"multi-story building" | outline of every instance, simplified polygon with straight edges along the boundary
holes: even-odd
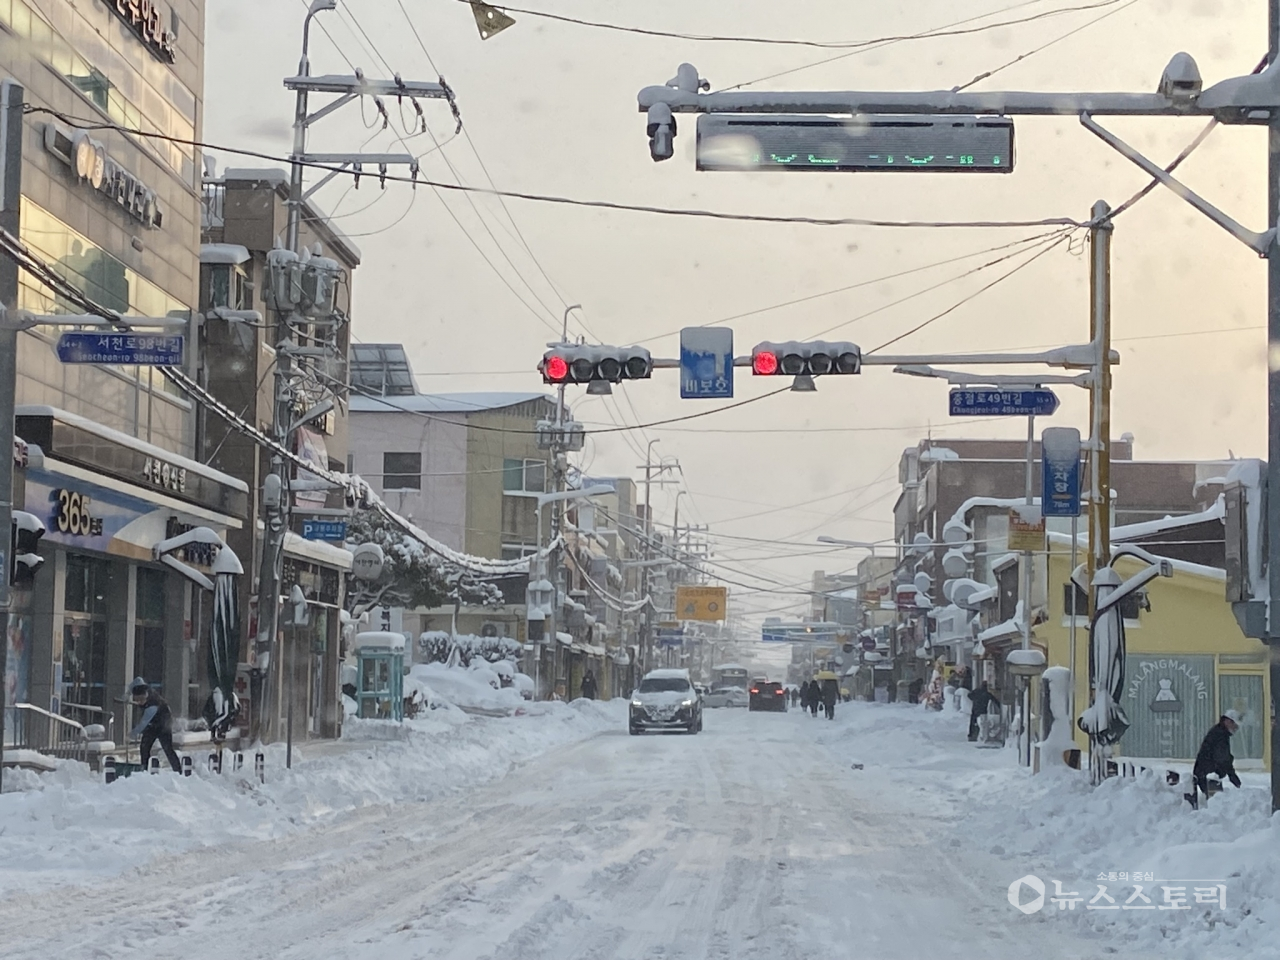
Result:
[[[350,401],[351,447],[348,468],[364,477],[390,507],[449,548],[472,555],[500,559],[516,559],[537,552],[537,495],[551,489],[549,453],[537,446],[536,423],[554,416],[555,400],[542,393],[491,393],[419,394],[403,387],[413,376],[400,345],[359,345],[353,351],[352,392]],[[412,632],[455,628],[461,632],[525,638],[525,574],[501,578],[502,604],[484,606],[467,604],[396,613],[397,628]],[[550,538],[549,507],[543,522],[544,541]]]
[[[57,327],[27,330],[18,336],[17,435],[27,443],[15,484],[14,505],[40,517],[48,530],[41,544],[46,561],[31,590],[19,592],[6,643],[17,700],[82,721],[114,720],[117,741],[129,720],[119,702],[131,678],[139,674],[168,699],[179,717],[198,715],[205,689],[200,651],[208,634],[209,596],[153,557],[152,548],[169,533],[197,524],[231,536],[249,523],[246,484],[202,462],[196,449],[193,402],[151,366],[61,363],[56,348]],[[22,86],[30,112],[22,118],[22,190],[19,235],[31,252],[90,300],[128,316],[187,320],[184,367],[194,372],[200,257],[200,155],[189,143],[201,139],[204,0],[173,0],[161,18],[144,18],[126,4],[11,0],[0,5],[0,74]],[[0,291],[7,304],[41,315],[84,312],[23,272],[17,289]],[[163,140],[112,129],[110,125],[176,138]],[[209,555],[191,551],[187,561],[203,567]]]
[[[199,295],[201,318],[198,378],[211,393],[250,422],[269,431],[274,414],[275,318],[265,299],[268,288],[267,254],[286,232],[288,176],[284,169],[230,169],[204,180]],[[340,616],[345,572],[351,568],[350,554],[339,546],[301,536],[308,509],[342,507],[342,494],[310,491],[294,494],[293,528],[285,536],[282,593],[288,595],[295,585],[301,587],[310,607],[305,626],[282,629],[273,646],[280,665],[290,664],[291,677],[278,669],[265,674],[278,688],[270,700],[283,716],[294,699],[295,734],[336,737],[340,726]],[[250,664],[257,630],[256,578],[263,539],[260,524],[262,482],[271,469],[269,453],[210,411],[202,409],[196,423],[196,446],[201,460],[246,482],[250,516],[256,521],[228,535],[228,542],[245,563],[247,588],[241,592],[244,673],[242,714],[259,730],[271,730],[275,718],[257,717],[264,675]],[[303,204],[299,244],[338,263],[343,277],[335,296],[336,324],[315,330],[334,345],[331,357],[307,357],[303,362],[316,401],[326,389],[342,394],[346,382],[354,274],[361,261],[361,250],[332,225],[312,200]],[[329,412],[296,430],[295,451],[320,467],[342,470],[347,466],[348,419],[340,403]]]

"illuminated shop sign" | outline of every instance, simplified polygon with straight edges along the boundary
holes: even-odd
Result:
[[[153,0],[107,0],[107,5],[122,19],[157,58],[169,63],[175,62],[175,36],[172,30],[166,28],[162,22],[161,5]],[[172,17],[172,12],[168,11],[168,17]]]
[[[103,145],[83,131],[69,132],[53,124],[46,124],[44,140],[46,149],[70,166],[75,176],[121,208],[132,217],[151,229],[162,226],[163,218],[156,192],[123,167],[108,154]]]

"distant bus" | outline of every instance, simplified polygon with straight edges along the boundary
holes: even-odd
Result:
[[[726,664],[712,667],[712,691],[730,687],[738,687],[746,690],[750,685],[749,671],[743,666],[736,664]]]

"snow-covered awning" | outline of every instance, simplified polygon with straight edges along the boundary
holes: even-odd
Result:
[[[562,632],[556,632],[556,640],[561,643],[567,645],[572,645],[574,642],[573,638],[570,634]]]
[[[346,571],[352,569],[353,555],[345,549],[323,541],[306,539],[290,531],[285,532],[284,553],[300,558],[310,560],[320,565]]]
[[[591,656],[603,657],[607,655],[607,651],[604,647],[590,644],[578,643],[574,643],[571,647],[572,652],[585,654]]]

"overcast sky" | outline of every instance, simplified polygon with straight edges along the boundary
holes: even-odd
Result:
[[[333,182],[318,197],[366,254],[355,281],[354,331],[361,340],[404,342],[424,391],[541,389],[535,366],[567,303],[582,303],[570,330],[609,344],[642,341],[659,356],[676,356],[679,328],[749,313],[731,322],[740,355],[761,339],[852,339],[868,351],[968,297],[973,299],[893,347],[895,353],[930,353],[1056,345],[1087,340],[1088,257],[1080,245],[1058,248],[984,293],[1018,258],[856,319],[994,259],[996,253],[885,280],[877,279],[1030,236],[1033,229],[893,229],[720,222],[508,200],[448,195],[364,181],[357,192]],[[1145,183],[1141,173],[1070,119],[1018,119],[1016,172],[1008,176],[697,173],[692,162],[694,118],[682,116],[675,159],[652,163],[635,97],[641,86],[664,83],[688,60],[717,90],[836,56],[842,51],[645,37],[515,15],[516,25],[481,42],[469,8],[456,0],[402,0],[437,67],[454,89],[468,133],[422,159],[426,176],[484,187],[487,172],[501,189],[641,204],[779,215],[937,220],[1085,217],[1096,198],[1118,204]],[[857,564],[857,551],[779,558],[804,551],[727,538],[756,536],[810,544],[821,533],[864,541],[891,537],[899,454],[924,436],[1022,437],[1026,421],[959,423],[947,419],[946,386],[873,368],[858,378],[826,378],[816,394],[784,394],[695,421],[590,439],[582,462],[593,475],[635,475],[646,445],[680,460],[690,494],[681,498],[681,519],[710,524],[725,577],[756,586],[807,582],[813,569],[842,570]],[[1117,220],[1114,244],[1114,335],[1123,360],[1115,375],[1114,435],[1132,431],[1140,459],[1260,456],[1265,452],[1265,278],[1264,261],[1162,189]],[[1248,72],[1265,52],[1265,4],[1258,0],[1122,0],[1111,6],[973,34],[900,43],[756,84],[748,89],[938,89],[962,84],[1115,9],[1115,14],[982,81],[975,89],[1153,91],[1170,56],[1183,49],[1195,56],[1206,83]],[[918,0],[910,4],[721,2],[525,0],[530,8],[650,29],[832,41],[912,34],[988,12],[998,22],[1081,4],[1088,0]],[[292,99],[280,83],[297,65],[304,0],[212,0],[208,5],[205,139],[282,156],[289,150]],[[371,77],[389,73],[379,55],[407,79],[436,79],[396,0],[343,0],[340,12],[319,15],[331,38],[313,29],[312,73],[350,72],[345,57]],[[1265,226],[1265,137],[1258,128],[1219,128],[1180,170],[1187,183],[1256,230]],[[679,400],[676,374],[659,370],[652,380],[619,388],[611,400],[578,398],[573,409],[591,427],[656,421],[714,408],[716,401]],[[311,146],[318,151],[403,150],[352,105],[317,127]],[[1168,162],[1201,128],[1196,120],[1115,120],[1108,125],[1160,163]],[[1085,391],[1072,390],[1051,423],[1087,428]],[[767,610],[797,599],[732,587],[738,609]],[[445,104],[426,101],[429,127],[443,143],[453,132]],[[758,396],[786,381],[739,376],[736,399]],[[657,510],[669,521],[676,488],[663,488]],[[410,141],[414,153],[433,148],[429,136]],[[222,154],[222,166],[260,163]]]

